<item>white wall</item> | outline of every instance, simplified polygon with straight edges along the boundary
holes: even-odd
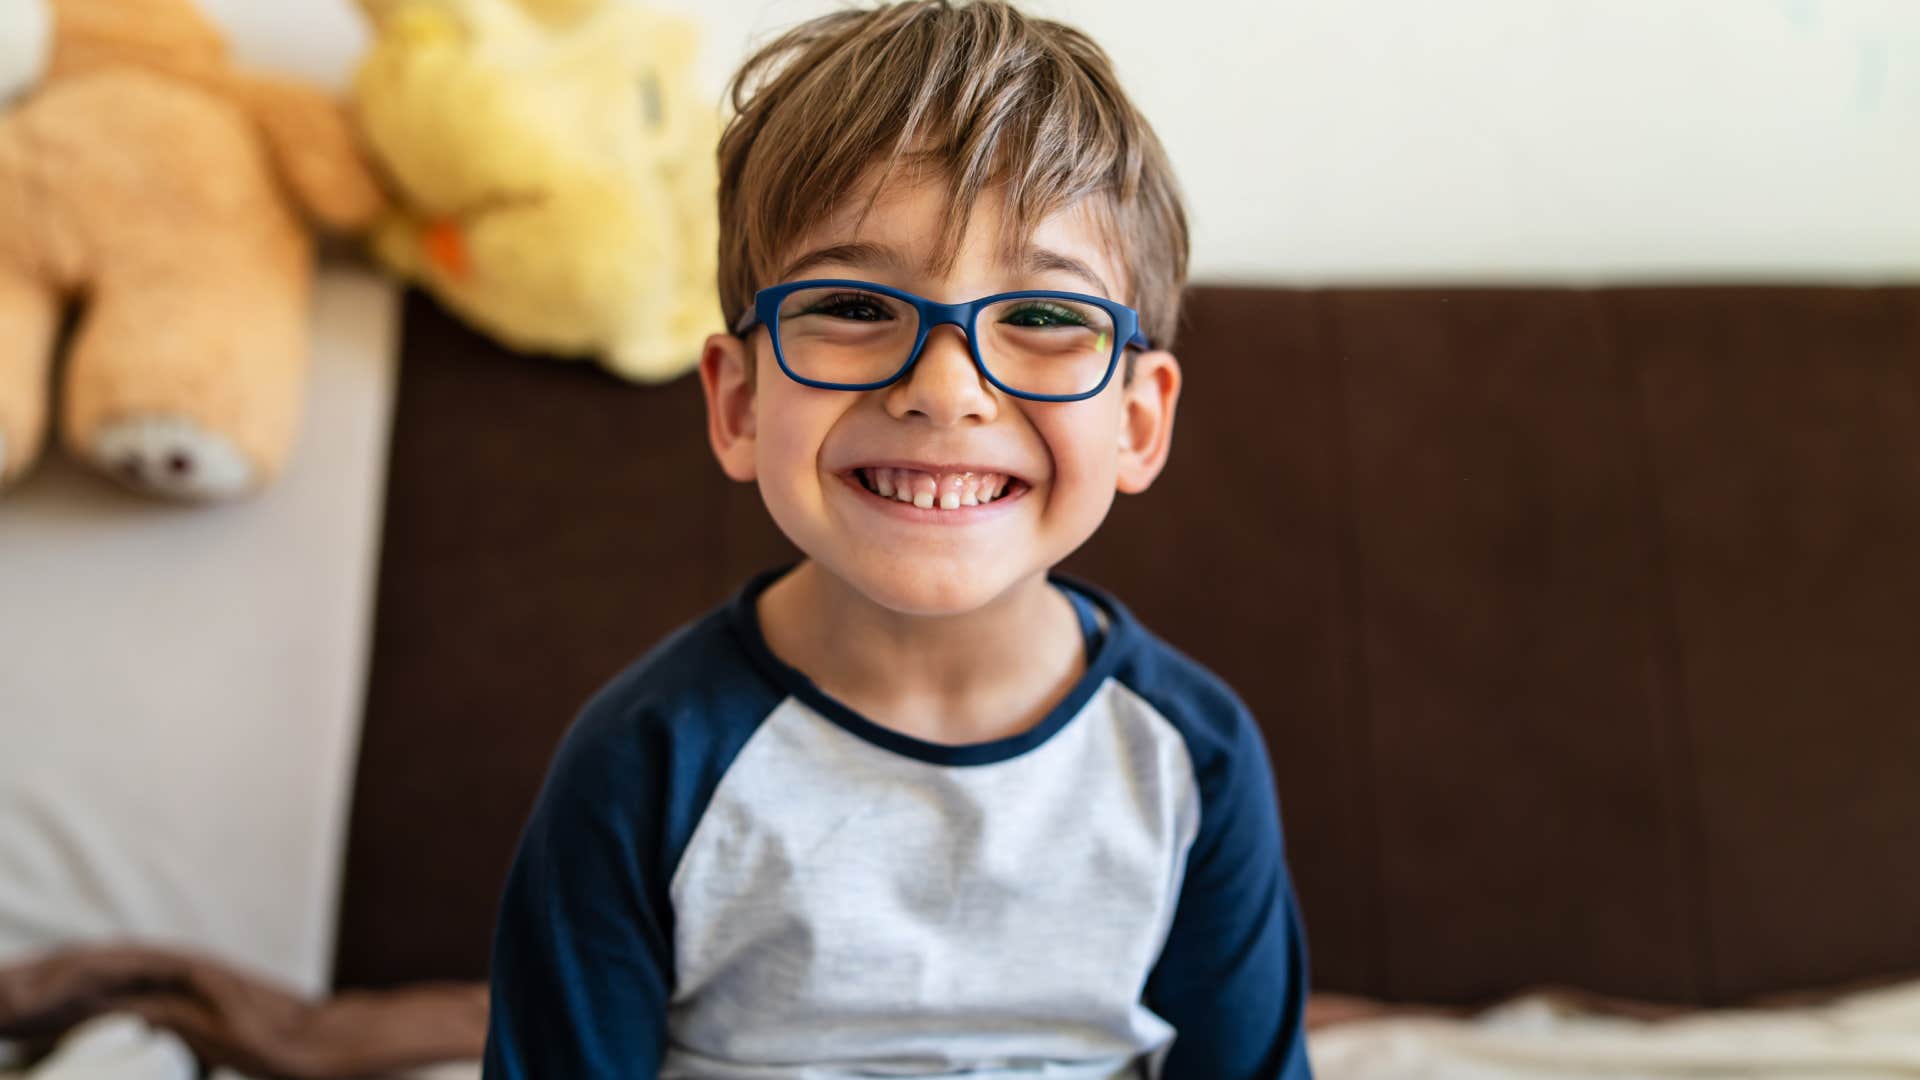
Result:
[[[1029,10],[1082,25],[1115,56],[1125,82],[1168,145],[1191,202],[1197,278],[1283,282],[1378,280],[1920,279],[1920,0],[1026,0]],[[208,0],[251,56],[323,77],[343,77],[361,37],[350,0]],[[821,0],[658,0],[660,6],[701,14],[710,29],[703,65],[713,94],[752,41],[835,4]]]

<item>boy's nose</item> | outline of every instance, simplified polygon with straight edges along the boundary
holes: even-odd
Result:
[[[993,420],[997,410],[997,393],[974,364],[964,332],[958,326],[944,325],[931,330],[913,370],[888,389],[887,409],[898,420],[918,412],[940,426],[949,426],[974,417],[984,420]]]

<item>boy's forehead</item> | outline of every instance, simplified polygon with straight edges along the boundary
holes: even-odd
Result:
[[[903,179],[898,176],[874,190],[868,185],[840,202],[828,219],[796,238],[775,265],[776,281],[792,280],[828,264],[868,267],[903,280],[923,281],[940,277],[941,240],[951,209],[946,187],[932,178]],[[1126,284],[1124,269],[1112,250],[1111,231],[1094,198],[1084,198],[1036,222],[1028,235],[1002,242],[1003,199],[997,189],[988,189],[976,200],[946,276],[953,278],[977,276],[993,270],[1008,278],[1064,277],[1075,279],[1084,290],[1119,299]]]
[[[817,246],[803,246],[778,275],[779,280],[795,280],[822,266],[843,265],[871,268],[889,277],[903,280],[939,277],[939,269],[932,259],[908,246],[865,240],[854,240]],[[1118,295],[1097,263],[1032,242],[1010,250],[1000,249],[992,264],[1009,278],[1033,278],[1058,275],[1076,279],[1084,290],[1112,298]],[[948,276],[970,274],[974,268],[963,254]]]

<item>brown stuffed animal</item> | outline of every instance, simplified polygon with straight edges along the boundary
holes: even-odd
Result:
[[[342,105],[317,90],[235,71],[219,33],[188,0],[0,0],[0,38],[12,28],[42,28],[43,48],[16,45],[0,55],[37,61],[37,79],[12,78],[18,95],[0,116],[0,486],[19,479],[38,457],[48,423],[51,362],[68,305],[78,304],[60,409],[60,431],[66,451],[144,491],[189,499],[221,498],[254,491],[277,473],[295,438],[302,399],[314,248],[300,211],[327,227],[360,230],[375,220],[384,202]],[[8,96],[7,73],[0,70],[0,99]]]

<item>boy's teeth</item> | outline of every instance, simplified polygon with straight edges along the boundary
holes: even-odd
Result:
[[[936,475],[915,470],[876,467],[863,470],[872,489],[883,498],[890,498],[925,509],[937,507],[947,510],[990,503],[1003,494],[1011,479],[1002,474],[963,472]]]
[[[937,500],[942,509],[957,509],[961,502],[962,490],[977,486],[980,477],[975,473],[944,474],[937,479]]]

